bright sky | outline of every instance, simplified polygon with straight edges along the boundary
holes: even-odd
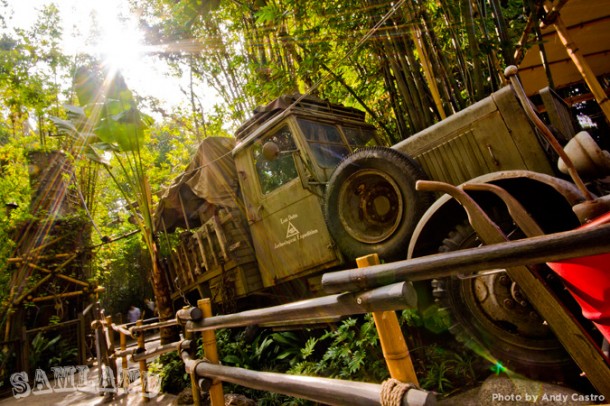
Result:
[[[121,71],[126,80],[128,87],[141,95],[148,95],[156,97],[169,105],[175,105],[186,100],[180,89],[180,85],[187,89],[188,81],[169,78],[164,74],[164,64],[155,63],[155,58],[146,56],[146,49],[143,44],[142,35],[133,16],[130,15],[127,2],[123,0],[55,0],[54,2],[60,11],[61,19],[63,23],[64,49],[67,54],[74,54],[85,49],[85,39],[88,34],[92,10],[97,14],[97,19],[102,30],[102,39],[98,48],[86,50],[93,55],[103,55],[110,64]],[[10,25],[23,28],[27,28],[34,24],[41,9],[53,0],[8,0],[9,8],[15,11]],[[120,19],[120,16],[130,17],[126,20]],[[79,33],[79,38],[74,38],[74,33]]]

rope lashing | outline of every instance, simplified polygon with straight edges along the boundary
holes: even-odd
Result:
[[[393,378],[390,378],[382,383],[381,394],[380,392],[381,402],[381,406],[398,406],[402,405],[402,400],[407,392],[412,389],[417,387],[413,384],[409,383],[405,383]]]

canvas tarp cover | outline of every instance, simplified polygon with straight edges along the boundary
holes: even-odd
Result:
[[[157,231],[163,231],[172,232],[178,227],[186,229],[200,226],[202,220],[201,216],[213,206],[218,206],[234,208],[238,206],[236,194],[238,189],[237,171],[231,153],[235,145],[235,139],[224,137],[209,137],[202,141],[194,157],[183,173],[176,178],[162,196],[155,214],[155,226]]]

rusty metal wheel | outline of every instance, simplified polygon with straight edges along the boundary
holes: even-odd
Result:
[[[481,276],[470,278],[451,277],[433,281],[433,293],[440,305],[448,310],[451,320],[450,331],[460,341],[479,354],[510,369],[534,378],[556,377],[563,374],[572,367],[573,363],[549,327],[527,300],[518,287],[503,270],[497,270]],[[470,225],[466,223],[457,226],[443,242],[438,251],[444,252],[475,247],[481,245],[478,237]]]

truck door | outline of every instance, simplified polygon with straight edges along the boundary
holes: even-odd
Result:
[[[243,152],[247,155],[243,157],[236,156],[238,165],[244,159],[250,162],[250,175],[243,179],[244,193],[253,240],[264,286],[268,287],[289,279],[333,266],[340,262],[326,227],[321,206],[321,198],[304,188],[295,164],[295,158],[299,152],[289,121],[285,122],[275,130],[259,139]],[[263,146],[270,141],[279,147],[279,152],[274,159],[265,158],[263,154]]]

